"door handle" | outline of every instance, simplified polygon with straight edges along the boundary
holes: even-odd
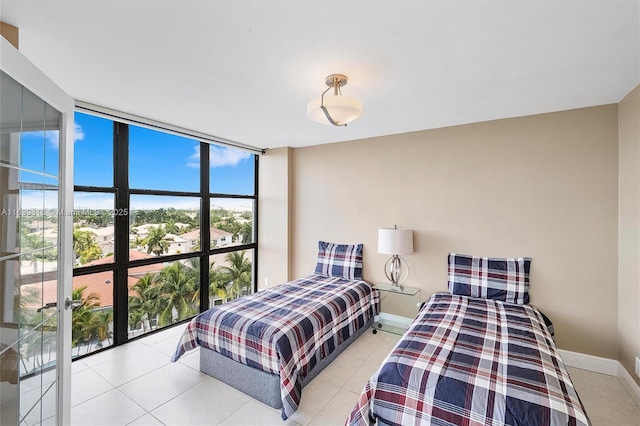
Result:
[[[52,308],[57,306],[57,303],[55,302],[50,302],[41,307],[37,309],[37,312],[41,312],[42,310]]]
[[[65,309],[74,309],[78,307],[83,304],[82,300],[72,300],[71,298],[67,297],[65,301]]]

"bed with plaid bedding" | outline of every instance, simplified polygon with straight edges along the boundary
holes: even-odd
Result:
[[[377,371],[367,383],[346,423],[350,425],[367,425],[371,424],[406,425],[428,424],[445,425],[590,425],[589,420],[539,311],[530,305],[518,305],[494,300],[452,295],[448,293],[436,293],[424,304],[417,317]]]
[[[340,344],[365,325],[377,312],[379,300],[378,291],[365,281],[315,275],[310,275],[218,306],[196,316],[187,326],[172,358],[173,362],[177,361],[185,352],[200,346],[213,350],[238,362],[280,376],[283,411],[282,416],[285,420],[298,408],[301,395],[301,380],[319,361],[332,353]]]

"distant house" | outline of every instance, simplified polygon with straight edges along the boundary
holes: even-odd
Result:
[[[49,229],[57,229],[57,224],[47,220],[41,221],[43,220],[35,220],[27,224],[28,231],[31,233],[35,233],[41,231]]]
[[[101,249],[103,254],[109,254],[114,252],[114,225],[101,228],[96,228],[86,227],[76,228],[80,231],[87,231],[93,233],[95,236],[96,242]]]
[[[167,233],[163,239],[169,243],[168,251],[163,254],[176,254],[190,252],[192,246],[191,242],[179,235]],[[132,232],[129,236],[130,242],[133,243],[143,241],[148,236],[150,228],[164,228],[165,224],[145,224],[134,227],[131,228]],[[176,223],[176,227],[183,228],[190,226],[186,224]],[[140,250],[146,250],[143,244],[136,247]]]
[[[232,241],[233,234],[216,228],[210,228],[210,233],[211,245],[214,247],[220,247],[230,245]],[[189,251],[194,251],[194,247],[199,243],[200,239],[200,232],[199,228],[194,230],[180,235],[184,239],[188,241]]]
[[[38,239],[42,238],[46,243],[51,244],[57,244],[58,238],[58,233],[57,228],[46,228],[38,231],[27,234],[30,236],[37,237]]]
[[[216,228],[210,228],[210,237],[212,246],[217,247],[221,247],[232,243],[232,238],[233,234],[226,231],[220,230]]]
[[[167,233],[163,240],[169,241],[169,248],[165,254],[174,254],[185,253],[191,251],[191,246],[189,241],[185,239],[181,236],[175,235],[176,234]]]
[[[164,224],[145,224],[137,226],[131,228],[133,234],[134,233],[141,238],[143,238],[147,236],[150,228],[157,228],[164,227]]]
[[[147,223],[149,224],[144,224],[136,226],[131,228],[138,236],[144,236],[148,235],[150,228],[163,228],[167,225],[164,223]],[[189,227],[189,224],[181,223],[177,222],[173,224],[177,229],[181,230]]]

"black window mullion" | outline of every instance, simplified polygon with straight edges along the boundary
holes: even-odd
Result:
[[[114,281],[115,281],[113,298],[114,304],[113,312],[114,318],[114,345],[125,344],[128,340],[128,275],[127,270],[129,258],[129,219],[128,215],[118,215],[114,216],[115,238],[114,250],[116,267]],[[127,124],[114,121],[114,176],[116,191],[115,210],[129,212],[128,164],[129,150],[129,129]]]
[[[209,262],[210,234],[210,197],[209,193],[210,177],[210,148],[208,143],[201,142],[200,147],[200,189],[202,197],[201,199],[200,236],[200,249],[202,253],[200,257],[200,311],[203,312],[209,308]]]
[[[258,216],[259,218],[258,209],[258,195],[259,173],[259,156],[255,154],[254,159],[254,204],[252,221],[253,220],[252,226],[253,234],[252,243],[256,244],[256,247],[253,252],[253,265],[252,271],[253,291],[254,293],[258,291],[258,251],[257,247],[258,235]]]

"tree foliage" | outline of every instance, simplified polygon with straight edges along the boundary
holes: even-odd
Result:
[[[112,335],[110,324],[113,322],[113,314],[112,309],[105,310],[100,308],[99,296],[94,293],[86,295],[83,294],[87,287],[81,286],[72,290],[72,300],[81,300],[81,304],[72,311],[72,347],[78,348],[78,355],[82,346],[85,347],[87,353],[91,351],[93,345],[102,346],[102,342],[106,340],[110,342]]]
[[[84,264],[93,260],[99,259],[102,254],[102,250],[96,241],[95,236],[91,231],[83,231],[78,229],[74,229],[73,234],[73,249],[78,257],[81,264]]]
[[[128,312],[129,325],[133,330],[142,327],[145,332],[154,327],[163,327],[196,315],[199,310],[200,265],[198,259],[192,258],[184,262],[176,261],[166,266],[157,274],[146,274],[136,281],[130,288]],[[85,294],[87,286],[80,286],[72,290],[72,299],[81,301],[81,305],[72,311],[72,347],[76,349],[76,355],[102,347],[105,342],[110,345],[113,337],[113,308],[101,307],[99,297],[94,293]],[[239,297],[251,290],[252,264],[244,251],[228,253],[225,258],[225,266],[217,266],[214,261],[208,264],[209,285],[207,289],[211,298],[220,298],[225,301]],[[35,341],[24,347],[25,355],[36,357],[40,347],[51,347],[55,342],[48,337],[46,341]],[[25,295],[24,300],[31,300],[38,295]],[[35,311],[28,315],[35,316]],[[30,321],[38,321],[35,317]]]
[[[160,226],[161,227],[151,227],[149,228],[147,237],[143,240],[143,244],[146,246],[148,255],[152,253],[158,256],[163,254],[168,251],[170,244],[165,238],[167,233],[164,227]]]

